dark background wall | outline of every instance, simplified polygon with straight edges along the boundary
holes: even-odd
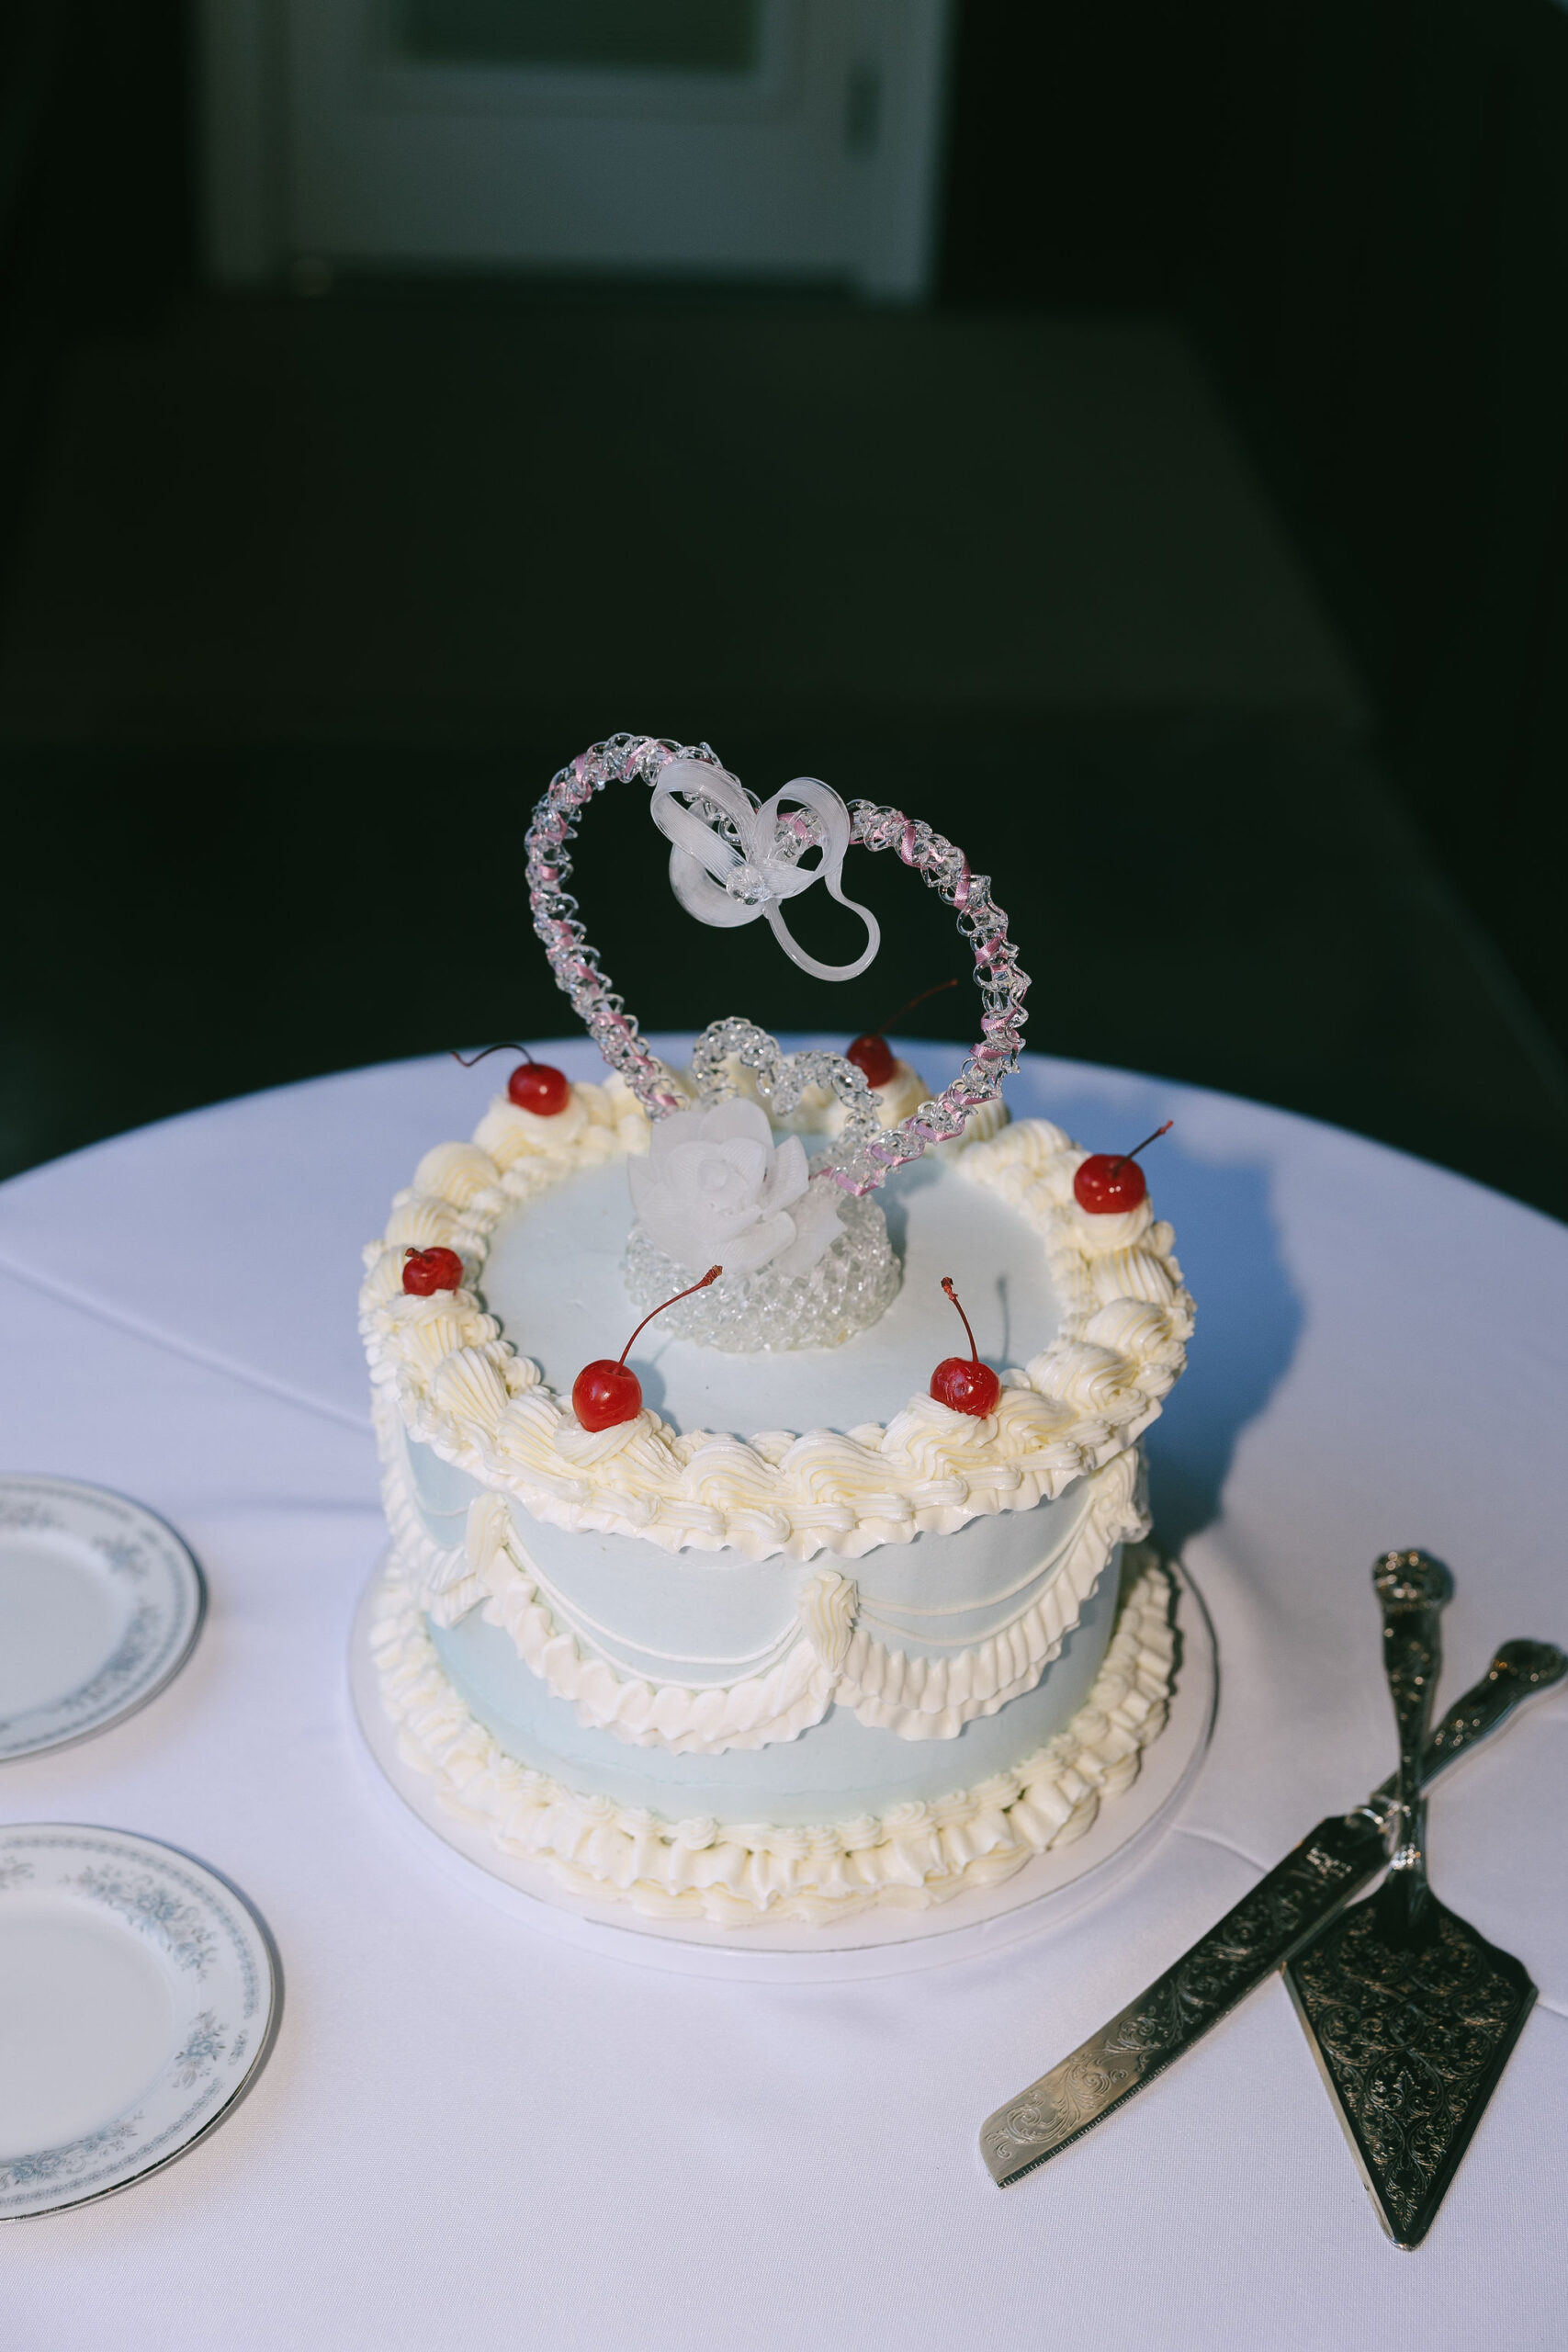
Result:
[[[1170,478],[1211,465],[1198,377],[1238,453],[1214,538],[1247,539],[1248,458],[1361,686],[1325,715],[1241,677],[1200,696],[1064,698],[1029,647],[1002,687],[919,678],[920,719],[904,688],[802,689],[804,646],[780,634],[772,680],[709,662],[671,686],[667,723],[711,735],[744,775],[819,771],[927,813],[1010,880],[1019,933],[1044,943],[1034,1043],[1232,1087],[1353,1125],[1568,1212],[1568,989],[1557,944],[1561,787],[1568,733],[1568,12],[1548,0],[960,0],[938,306],[912,321],[822,306],[698,305],[690,317],[756,412],[755,447],[781,446],[767,386],[788,380],[818,406],[793,457],[828,557],[876,584],[930,542],[864,506],[867,460],[906,433],[902,481],[931,486],[921,417],[942,440],[950,512],[979,478],[964,449],[986,450],[991,513],[964,515],[972,547],[1017,561],[1009,468],[1042,512],[1026,409],[1034,393],[1091,439],[1100,385],[1132,438],[1187,433]],[[0,25],[0,513],[7,605],[0,634],[0,752],[10,814],[0,1025],[0,1167],[17,1167],[148,1116],[356,1060],[563,1023],[525,938],[504,986],[435,965],[396,1003],[378,982],[378,910],[425,875],[434,807],[510,807],[591,735],[647,713],[537,677],[502,707],[448,695],[415,719],[382,687],[302,708],[259,672],[244,700],[209,692],[199,661],[175,684],[106,696],[71,650],[91,634],[152,650],[211,626],[212,577],[152,630],[137,608],[205,529],[235,546],[222,501],[239,501],[274,607],[291,594],[290,498],[367,548],[366,612],[392,525],[344,437],[348,388],[404,379],[433,409],[479,416],[498,381],[528,382],[542,339],[582,330],[572,298],[515,289],[344,288],[328,303],[207,297],[197,273],[189,34],[180,0],[17,0]],[[1158,871],[1163,963],[1107,952],[1100,900],[1063,882],[1101,855],[1108,824]],[[765,510],[774,548],[787,533],[776,469],[759,505],[736,440],[721,479],[711,435],[659,442],[665,488],[720,533]],[[439,473],[415,489],[481,628],[510,547],[464,547]],[[692,974],[627,927],[630,995],[650,1023],[687,1020]],[[918,932],[874,1000],[801,1015],[859,1026],[946,967]],[[260,487],[202,415],[214,390],[240,386],[270,476]],[[1108,513],[1131,571],[1176,524],[1083,506],[1081,560]],[[1030,619],[1046,648],[1074,616],[1070,563]],[[344,674],[378,674],[344,597]],[[418,420],[388,413],[376,430],[419,468]],[[653,423],[629,408],[622,474],[646,461]],[[591,614],[607,646],[636,616],[621,593]],[[1020,860],[1017,843],[1048,809],[1052,860]],[[867,679],[888,603],[863,605]],[[963,1035],[965,1014],[941,999],[921,1019]],[[1232,669],[1245,669],[1247,615],[1237,609]],[[814,593],[806,533],[795,608]],[[1006,377],[1006,447],[990,387]],[[1201,493],[1179,527],[1203,538]]]
[[[183,0],[12,0],[0,17],[0,379],[10,406],[4,473],[12,491],[26,481],[34,451],[24,434],[51,386],[48,369],[70,337],[96,328],[143,331],[175,292],[195,282],[195,183],[191,135],[190,37]]]
[[[1073,304],[1159,303],[1179,311],[1197,334],[1371,693],[1385,760],[1404,801],[1559,1040],[1568,1042],[1568,962],[1561,951],[1560,877],[1568,761],[1568,10],[1547,0],[1122,0],[1091,10],[965,0],[958,53],[942,285],[948,300]]]

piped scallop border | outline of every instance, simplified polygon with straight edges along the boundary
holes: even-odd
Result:
[[[907,1740],[944,1740],[1034,1687],[1069,1636],[1115,1548],[1150,1532],[1141,1452],[1122,1453],[1084,1485],[1087,1510],[1026,1586],[1013,1615],[984,1637],[943,1656],[907,1651],[881,1641],[860,1620],[859,1589],[834,1567],[818,1567],[799,1590],[795,1621],[755,1668],[729,1683],[657,1681],[623,1667],[595,1648],[523,1545],[506,1497],[487,1491],[469,1504],[462,1544],[446,1550],[433,1541],[420,1513],[401,1444],[388,1442],[382,1493],[400,1568],[434,1625],[449,1628],[477,1606],[511,1638],[522,1661],[591,1730],[608,1730],[628,1745],[711,1755],[792,1739],[839,1704],[871,1727],[892,1731]]]
[[[1065,1309],[1059,1332],[1022,1367],[1007,1370],[996,1412],[978,1419],[917,1395],[884,1426],[733,1435],[677,1430],[649,1410],[606,1431],[588,1432],[485,1310],[479,1293],[491,1234],[502,1217],[587,1168],[648,1149],[649,1118],[622,1080],[573,1086],[568,1109],[546,1120],[496,1098],[470,1142],[438,1145],[421,1160],[412,1189],[398,1193],[383,1239],[367,1249],[360,1318],[374,1384],[392,1399],[408,1435],[553,1526],[635,1535],[665,1551],[736,1549],[745,1557],[852,1557],[924,1532],[952,1532],[975,1517],[1033,1507],[1127,1449],[1153,1420],[1183,1366],[1193,1315],[1168,1226],[1155,1220],[1147,1199],[1125,1215],[1089,1216],[1073,1199],[1073,1174],[1086,1155],[1047,1120],[1022,1120],[958,1153],[957,1170],[1014,1206],[1039,1237]],[[457,1250],[466,1267],[462,1289],[419,1299],[400,1289],[405,1249],[440,1244]]]
[[[581,1897],[617,1897],[650,1918],[695,1918],[740,1929],[765,1919],[834,1924],[876,1905],[920,1909],[1010,1877],[1037,1854],[1072,1842],[1093,1825],[1102,1798],[1122,1792],[1138,1775],[1144,1749],[1165,1729],[1174,1673],[1173,1582],[1147,1547],[1139,1547],[1111,1642],[1089,1698],[1062,1734],[1015,1767],[938,1801],[908,1801],[884,1814],[817,1827],[668,1819],[601,1795],[585,1795],[508,1756],[466,1708],[439,1666],[415,1586],[394,1566],[378,1595],[369,1644],[402,1758],[433,1780],[445,1807],[510,1855],[539,1860],[564,1888]]]

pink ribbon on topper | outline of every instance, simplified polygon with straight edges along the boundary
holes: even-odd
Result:
[[[969,946],[984,1007],[980,1035],[957,1078],[908,1118],[863,1139],[851,1120],[820,1170],[844,1192],[861,1197],[881,1186],[888,1172],[961,1133],[977,1108],[999,1096],[1003,1077],[1019,1067],[1028,979],[1009,935],[1008,918],[992,898],[989,877],[973,873],[961,848],[898,809],[858,798],[849,808],[816,779],[797,779],[760,809],[710,752],[659,739],[623,733],[592,746],[558,772],[535,808],[525,844],[532,921],[558,983],[605,1057],[655,1119],[690,1107],[604,974],[570,892],[571,842],[583,809],[609,783],[653,784],[660,826],[672,841],[671,881],[688,819],[696,831],[680,874],[700,900],[698,918],[733,927],[765,912],[786,951],[805,968],[840,978],[865,968],[880,942],[875,921],[838,888],[845,843],[895,854],[953,910]],[[800,954],[777,914],[777,900],[796,895],[821,875],[840,901],[863,916],[871,935],[867,950],[853,967],[824,967]],[[745,855],[660,786],[666,775],[677,786],[723,810],[739,841],[760,855]],[[801,874],[795,860],[820,840],[824,864]],[[782,801],[795,801],[803,813],[780,820]],[[829,835],[836,811],[848,833]],[[779,1061],[789,1057],[758,1032]]]
[[[872,912],[846,896],[841,888],[842,865],[852,835],[850,812],[838,794],[816,778],[797,777],[759,807],[737,779],[719,768],[696,760],[676,759],[661,769],[650,803],[653,820],[671,842],[670,880],[678,901],[694,918],[714,927],[739,927],[763,916],[786,954],[801,969],[831,982],[854,978],[869,966],[880,948],[880,927]],[[788,932],[783,906],[821,879],[831,897],[863,920],[868,937],[858,959],[841,966],[826,965],[805,951]],[[718,808],[733,827],[739,847],[681,798],[680,793]],[[817,823],[792,828],[781,814],[786,800],[811,811]],[[817,842],[822,852],[819,865],[802,869],[797,859]]]

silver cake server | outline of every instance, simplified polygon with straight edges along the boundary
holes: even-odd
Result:
[[[1075,2052],[992,2114],[982,2127],[979,2143],[986,2164],[999,2186],[1009,2185],[1077,2140],[1158,2075],[1295,1951],[1316,1936],[1343,1904],[1364,1889],[1385,1865],[1387,1831],[1396,1813],[1397,1781],[1391,1777],[1353,1812],[1325,1819],[1182,1957]],[[1502,1726],[1532,1693],[1551,1689],[1568,1675],[1568,1655],[1553,1645],[1518,1639],[1497,1650],[1484,1676],[1447,1712],[1421,1757],[1422,1787]]]
[[[1372,1573],[1382,1613],[1384,1663],[1399,1733],[1399,1766],[1389,1871],[1374,1896],[1346,1912],[1288,1962],[1287,1984],[1380,2219],[1397,2245],[1411,2249],[1426,2235],[1537,1996],[1519,1961],[1495,1948],[1431,1894],[1424,1855],[1426,1804],[1419,1765],[1439,1666],[1438,1613],[1452,1588],[1446,1569],[1418,1552],[1387,1554]]]

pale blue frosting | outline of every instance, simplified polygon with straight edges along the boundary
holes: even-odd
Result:
[[[629,1747],[609,1733],[582,1727],[570,1704],[553,1696],[519,1659],[509,1635],[475,1611],[451,1629],[430,1629],[442,1665],[463,1701],[505,1751],[525,1765],[550,1772],[576,1789],[676,1818],[708,1815],[722,1822],[767,1821],[786,1826],[848,1820],[906,1802],[953,1794],[1011,1767],[1065,1728],[1087,1697],[1102,1661],[1115,1611],[1121,1547],[1117,1547],[1061,1652],[1034,1690],[1012,1701],[994,1716],[975,1718],[952,1740],[908,1741],[888,1731],[870,1729],[836,1704],[820,1722],[790,1739],[760,1749],[680,1755],[657,1747]]]
[[[961,1178],[954,1168],[929,1158],[895,1172],[878,1196],[905,1272],[899,1294],[875,1325],[837,1348],[740,1355],[669,1338],[655,1320],[631,1351],[648,1406],[682,1430],[718,1430],[748,1438],[757,1431],[886,1424],[911,1395],[924,1395],[939,1360],[969,1352],[960,1320],[940,1289],[942,1275],[953,1276],[984,1357],[999,1370],[1028,1358],[1060,1327],[1061,1306],[1039,1238],[1016,1207]],[[547,1382],[564,1398],[588,1359],[617,1356],[639,1313],[629,1306],[622,1271],[629,1214],[626,1163],[618,1160],[577,1175],[502,1220],[491,1242],[481,1283],[486,1305],[519,1353],[537,1361]]]
[[[821,1566],[774,1555],[754,1562],[733,1551],[662,1553],[632,1535],[558,1528],[535,1519],[513,1498],[511,1511],[522,1549],[565,1603],[569,1619],[585,1624],[592,1649],[629,1673],[702,1686],[733,1681],[775,1647],[796,1621],[799,1592]],[[882,1544],[851,1565],[860,1593],[860,1615],[890,1647],[938,1657],[979,1643],[1018,1615],[1021,1589],[1038,1578],[1080,1524],[1089,1501],[1087,1482],[1079,1479],[1060,1497],[1026,1511],[977,1517],[951,1532],[919,1532],[906,1544]],[[477,1480],[412,1440],[405,1446],[414,1499],[426,1532],[444,1551],[462,1545],[469,1503],[484,1491]]]
[[[585,1726],[521,1657],[511,1634],[479,1609],[431,1637],[456,1691],[508,1755],[582,1792],[671,1816],[804,1826],[850,1819],[958,1792],[1010,1769],[1066,1728],[1093,1685],[1112,1631],[1120,1555],[1116,1546],[1064,1643],[1032,1688],[946,1737],[910,1737],[865,1724],[837,1703],[807,1728],[761,1747],[681,1753]],[[929,1159],[897,1172],[881,1195],[905,1270],[902,1291],[878,1323],[838,1349],[736,1356],[666,1337],[655,1322],[632,1352],[649,1406],[682,1429],[751,1432],[883,1423],[926,1384],[942,1356],[967,1352],[962,1329],[939,1284],[953,1274],[986,1359],[1004,1367],[1058,1328],[1061,1309],[1039,1241],[1016,1209]],[[798,1630],[800,1594],[823,1563],[691,1549],[670,1554],[632,1535],[558,1528],[536,1520],[513,1498],[513,1526],[558,1626],[623,1677],[695,1689],[729,1686],[752,1674]],[[974,1517],[953,1532],[923,1532],[843,1563],[857,1586],[857,1622],[891,1651],[949,1659],[1009,1626],[1082,1525],[1092,1498],[1082,1478],[1054,1501]],[[588,1357],[617,1351],[632,1322],[621,1270],[628,1217],[625,1164],[587,1170],[501,1221],[482,1276],[485,1305],[561,1395]],[[435,1545],[456,1553],[480,1484],[420,1442],[406,1444],[417,1513]]]

